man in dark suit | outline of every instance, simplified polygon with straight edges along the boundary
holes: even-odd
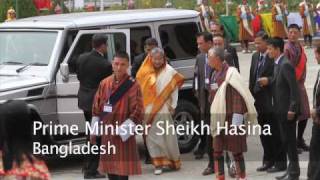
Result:
[[[131,70],[132,77],[134,77],[135,78],[137,73],[140,68],[140,67],[148,54],[153,48],[158,47],[158,43],[156,39],[154,38],[149,38],[145,41],[144,45],[145,44],[144,48],[145,52],[135,57],[132,65],[132,72]]]
[[[309,156],[308,173],[307,175],[309,180],[316,180],[320,179],[320,71],[318,71],[316,80],[313,91],[313,108],[311,111],[312,118],[313,120],[312,135],[310,143],[310,152]],[[320,46],[317,46],[314,52],[317,63],[318,64],[320,64]]]
[[[275,112],[275,116],[280,126],[280,130],[282,145],[279,149],[278,155],[286,152],[289,159],[289,163],[287,171],[284,175],[276,178],[276,179],[281,180],[298,180],[300,175],[299,158],[298,160],[296,137],[296,125],[297,117],[299,113],[299,95],[298,86],[297,82],[295,78],[295,69],[284,55],[284,43],[283,39],[276,37],[268,40],[268,54],[270,58],[274,59],[275,63],[274,66],[274,78],[264,78],[259,80],[260,85],[263,86],[270,83],[273,87],[273,103]],[[284,167],[286,164],[286,156],[282,163]]]
[[[266,33],[261,31],[257,33],[255,40],[256,52],[252,56],[250,71],[249,84],[249,88],[252,94],[255,99],[255,106],[258,113],[258,122],[261,127],[269,126],[271,130],[271,135],[267,135],[261,134],[260,137],[264,152],[263,157],[263,162],[261,167],[257,168],[257,171],[266,171],[274,165],[276,150],[276,145],[276,141],[280,139],[279,134],[279,128],[277,123],[273,117],[272,96],[272,85],[260,86],[258,80],[263,77],[272,78],[273,74],[274,66],[274,62],[267,54],[267,41],[269,38]]]
[[[200,50],[200,54],[196,58],[195,70],[194,75],[193,88],[199,104],[200,110],[200,117],[204,124],[210,124],[210,114],[209,93],[210,79],[212,72],[212,68],[208,64],[208,52],[210,48],[211,48],[213,44],[212,40],[213,38],[211,33],[205,32],[197,34],[197,39],[198,49]],[[205,175],[213,174],[214,172],[213,147],[212,149],[212,137],[205,134],[200,136],[200,143],[197,150],[195,152],[195,159],[202,159],[205,152],[207,151],[209,158],[209,163],[207,167],[202,174]]]
[[[240,73],[240,71],[239,62],[237,52],[235,48],[228,44],[225,44],[225,39],[221,34],[217,34],[213,36],[213,46],[215,47],[219,47],[225,49],[225,60],[228,64],[229,66],[236,67]]]
[[[78,93],[78,107],[83,110],[85,118],[87,122],[91,122],[92,116],[92,106],[93,100],[101,80],[112,74],[112,67],[110,62],[104,57],[107,52],[107,36],[100,34],[95,34],[92,38],[92,43],[93,49],[91,52],[82,54],[78,59],[76,69],[77,77],[80,82],[80,87]],[[90,154],[88,155],[86,164],[84,168],[84,178],[86,179],[105,178],[105,176],[98,173],[97,169],[99,161],[99,155]],[[88,135],[88,142],[90,139]]]

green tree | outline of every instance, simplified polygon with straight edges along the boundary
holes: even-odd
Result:
[[[5,21],[6,17],[7,10],[11,7],[12,7],[16,10],[17,16],[17,18],[24,18],[37,15],[37,11],[34,5],[32,0],[25,0],[21,1],[17,0],[0,0],[0,22],[1,22]]]

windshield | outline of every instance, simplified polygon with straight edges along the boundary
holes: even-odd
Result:
[[[56,32],[24,32],[20,31],[8,32],[9,31],[1,32],[0,30],[0,64],[12,64],[16,65],[19,64],[23,65],[32,64],[37,64],[48,65],[56,40],[58,33]]]

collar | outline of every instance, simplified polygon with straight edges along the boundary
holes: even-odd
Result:
[[[100,55],[103,57],[104,57],[103,53],[100,52],[95,49],[93,50],[95,51]]]
[[[262,54],[260,51],[259,56],[263,56],[265,58],[267,55],[267,51],[266,51]]]
[[[280,59],[284,56],[283,52],[277,59],[275,62],[275,64],[277,64],[278,66]]]

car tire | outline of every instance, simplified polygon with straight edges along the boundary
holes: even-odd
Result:
[[[185,128],[187,124],[187,122],[189,122],[189,126],[191,125],[191,121],[194,121],[195,126],[196,125],[198,124],[197,118],[198,120],[199,111],[197,107],[192,103],[188,101],[184,100],[180,100],[176,109],[174,116],[174,123],[176,126],[179,125],[184,125]],[[188,153],[192,151],[198,143],[200,137],[196,134],[181,135],[177,134],[180,152],[183,153]]]

